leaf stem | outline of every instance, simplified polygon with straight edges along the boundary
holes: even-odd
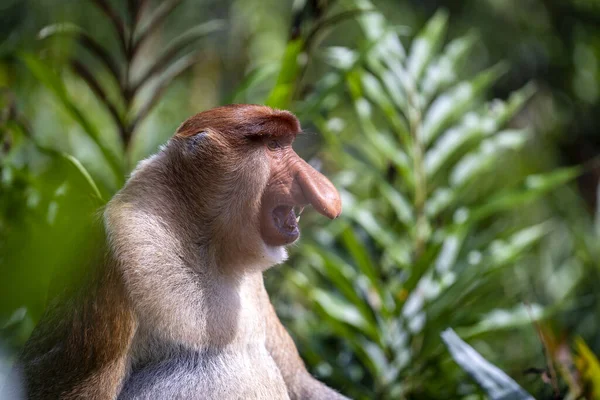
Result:
[[[416,220],[415,239],[414,255],[417,260],[424,250],[426,239],[427,219],[424,211],[427,192],[427,181],[424,166],[424,145],[422,139],[422,112],[418,101],[417,94],[412,87],[407,92],[408,96],[409,116],[409,126],[412,139],[412,154],[414,175],[415,187],[415,195],[414,199]]]

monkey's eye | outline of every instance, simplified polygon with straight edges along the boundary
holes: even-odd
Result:
[[[282,147],[280,142],[278,140],[272,139],[270,140],[268,140],[266,144],[269,149],[272,150],[280,149]]]

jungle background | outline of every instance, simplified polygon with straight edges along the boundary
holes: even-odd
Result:
[[[121,186],[138,161],[157,151],[187,116],[225,103],[259,103],[296,112],[307,134],[298,137],[295,150],[330,177],[343,195],[343,216],[331,223],[308,211],[301,219],[303,235],[287,263],[266,273],[267,285],[282,321],[291,333],[312,374],[355,399],[553,399],[600,398],[600,205],[600,136],[597,131],[600,112],[600,2],[596,0],[162,0],[2,0],[0,8],[0,384],[6,384],[6,374],[43,311],[50,292],[71,269],[83,264],[96,244],[91,227],[100,209]]]

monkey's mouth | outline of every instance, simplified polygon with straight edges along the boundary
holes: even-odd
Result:
[[[300,233],[298,223],[301,214],[304,207],[297,207],[286,205],[281,205],[274,208],[272,212],[272,221],[274,226],[282,237],[285,245],[293,242],[298,238]]]

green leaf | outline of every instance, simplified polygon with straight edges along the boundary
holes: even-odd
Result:
[[[435,190],[426,201],[425,206],[425,212],[429,219],[433,219],[440,213],[450,206],[456,199],[456,191],[452,189],[444,187],[442,187]]]
[[[20,57],[32,74],[52,92],[66,112],[82,127],[84,131],[99,147],[104,157],[108,162],[117,180],[119,187],[124,181],[123,164],[103,142],[100,133],[78,108],[70,97],[60,77],[39,59],[31,54],[21,54]]]
[[[526,177],[525,184],[526,189],[541,193],[545,193],[553,189],[572,181],[584,172],[582,167],[577,166],[575,167],[561,168],[545,174],[533,174]]]
[[[528,134],[528,130],[507,130],[498,133],[493,137],[482,142],[477,152],[467,154],[459,161],[451,171],[449,179],[452,186],[457,187],[462,186],[487,172],[495,165],[498,158],[504,150],[516,150],[521,148],[525,143]]]
[[[95,182],[89,173],[81,163],[81,162],[74,157],[68,154],[64,153],[59,153],[62,157],[74,166],[88,184],[90,187],[93,193],[100,201],[104,202],[100,191],[97,186]]]
[[[328,315],[338,321],[345,323],[358,329],[378,341],[378,336],[377,329],[366,321],[357,309],[340,297],[318,288],[313,288],[310,292],[311,297],[322,309]]]
[[[58,24],[52,24],[41,29],[38,35],[39,40],[43,40],[52,37],[63,35],[73,36],[85,48],[95,55],[98,60],[104,65],[111,74],[118,85],[121,79],[121,70],[119,64],[113,55],[91,35],[80,27],[74,24],[68,23],[60,23]]]
[[[473,80],[461,82],[435,99],[424,116],[422,132],[424,143],[427,145],[434,141],[446,126],[450,124],[469,110],[479,95],[489,88],[495,82],[507,71],[507,67],[501,63],[480,73]]]
[[[325,61],[330,65],[338,69],[343,71],[347,71],[353,68],[358,60],[359,56],[356,51],[350,49],[346,47],[337,46],[333,46],[326,49],[324,53],[325,57]]]
[[[360,296],[353,283],[357,280],[358,276],[354,268],[349,265],[342,259],[331,252],[312,245],[304,246],[306,254],[314,255],[319,258],[318,262],[311,257],[310,262],[311,266],[318,269],[322,274],[335,284],[335,287],[344,295],[347,300],[351,301],[356,308],[360,311],[363,317],[374,325],[373,313],[368,307],[368,302],[361,296]]]
[[[386,95],[390,98],[397,109],[401,111],[405,119],[409,115],[408,102],[406,97],[408,91],[412,88],[412,84],[403,66],[396,60],[390,59],[390,55],[386,55],[383,59],[385,63],[374,57],[367,59],[367,64],[371,70],[375,72],[376,76],[382,81]]]
[[[459,338],[457,334],[451,329],[447,329],[446,331],[442,332],[441,336],[451,355],[460,367],[472,377],[484,390],[492,400],[534,400],[534,398],[523,389],[512,379],[501,370],[487,361],[474,349]]]
[[[378,296],[380,296],[381,290],[379,287],[379,277],[377,269],[370,256],[364,244],[360,242],[351,227],[347,227],[343,232],[342,230],[341,238],[348,252],[360,270],[369,280],[374,288],[376,288],[378,292]]]
[[[443,39],[447,27],[448,15],[446,11],[440,10],[431,18],[422,30],[413,41],[409,53],[406,64],[408,72],[415,81],[419,81],[422,74],[431,59],[437,51]]]
[[[402,139],[402,143],[406,146],[410,145],[409,132],[406,122],[398,113],[394,104],[386,94],[386,93],[379,81],[374,75],[365,71],[360,71],[360,77],[365,94],[368,99],[374,103],[381,109],[396,133]]]
[[[371,2],[367,0],[354,0],[358,9],[368,10],[368,12],[360,16],[358,20],[368,42],[373,44],[371,55],[377,54],[382,56],[393,57],[397,60],[403,60],[405,57],[405,51],[396,33],[388,25],[384,16],[378,12]]]
[[[445,131],[434,144],[426,153],[424,162],[427,176],[432,179],[440,170],[450,167],[451,162],[456,156],[462,148],[469,147],[466,145],[474,143],[494,134],[505,122],[514,116],[531,96],[533,93],[533,86],[527,86],[513,93],[507,103],[497,100],[487,106],[485,111],[481,113],[469,112],[462,118],[460,124]]]
[[[382,179],[378,181],[378,186],[381,193],[392,207],[399,221],[401,221],[406,227],[411,227],[415,222],[414,212],[412,206],[406,198],[398,191],[384,180]]]
[[[130,111],[130,115],[128,119],[131,120],[128,130],[130,132],[134,132],[135,128],[147,117],[152,109],[161,99],[164,92],[172,81],[196,64],[199,56],[194,52],[187,54],[168,66],[156,80],[144,98],[140,100],[141,105]]]
[[[593,399],[600,399],[600,362],[594,354],[581,338],[576,338],[575,345],[578,354],[578,358],[576,363],[579,371],[582,375],[584,379],[591,387],[592,392],[591,395]]]
[[[442,274],[450,271],[456,262],[464,240],[466,235],[465,229],[456,229],[456,232],[447,234],[442,245],[442,247],[434,263],[435,271],[438,273]]]
[[[252,90],[270,79],[275,77],[278,72],[278,64],[274,63],[270,63],[256,68],[249,73],[246,77],[235,89],[235,90],[225,103],[238,103],[242,102],[249,103],[262,103],[264,100],[256,101],[248,100],[248,95]]]
[[[289,42],[284,53],[281,64],[277,81],[266,101],[266,105],[274,108],[285,109],[289,109],[295,91],[298,77],[301,69],[299,63],[301,53],[304,51],[304,39],[298,38]]]
[[[373,123],[371,103],[363,97],[358,97],[354,102],[354,108],[358,117],[361,129],[367,139],[367,143],[353,144],[357,151],[363,155],[377,170],[381,171],[387,168],[387,161],[382,152],[386,149],[382,147],[381,133]],[[407,155],[400,151],[396,154],[391,154],[394,160],[388,160],[393,162],[397,166],[404,175],[408,166],[408,162]]]
[[[374,215],[364,207],[357,205],[356,209],[348,210],[347,215],[354,220],[364,229],[382,246],[386,248],[388,247],[392,247],[397,243],[394,233],[385,229],[374,216]]]
[[[444,89],[457,81],[461,69],[476,41],[476,35],[470,34],[455,39],[446,46],[443,54],[436,60],[428,65],[423,79],[421,83],[421,94],[426,104],[431,98],[440,90]]]
[[[389,363],[385,354],[379,345],[369,341],[363,340],[361,344],[366,354],[369,358],[373,367],[374,376],[380,379],[384,377],[388,371],[389,367]]]
[[[304,116],[309,119],[317,120],[322,118],[321,115],[323,109],[328,110],[334,107],[338,103],[339,95],[343,90],[345,82],[341,74],[334,72],[325,75],[317,84],[315,89],[304,102],[299,105],[298,110],[298,114]]]
[[[85,32],[82,28],[75,24],[66,22],[67,23],[62,23],[54,24],[46,26],[39,31],[38,35],[38,39],[42,40],[59,34],[78,35],[85,34]]]
[[[355,70],[347,75],[347,83],[354,101],[354,106],[362,129],[371,146],[360,146],[358,149],[367,156],[372,163],[381,169],[386,168],[385,161],[390,161],[398,169],[406,184],[411,187],[413,181],[413,177],[410,161],[406,153],[396,145],[394,141],[389,138],[378,129],[374,124],[373,120],[371,103],[363,96],[363,88],[361,82],[361,71]]]
[[[61,152],[55,150],[41,145],[36,141],[34,137],[28,136],[21,125],[12,121],[8,121],[5,126],[9,128],[17,131],[22,135],[32,142],[36,149],[49,156],[59,158],[65,161],[75,168],[77,171],[89,186],[95,197],[103,204],[105,201],[99,189],[94,180],[87,170],[81,163],[80,161],[71,155]]]
[[[469,219],[472,223],[499,212],[518,208],[539,199],[547,193],[572,181],[582,173],[582,168],[578,167],[570,167],[568,168],[563,168],[544,174],[529,175],[525,180],[523,187],[516,190],[505,191],[497,194],[484,204],[474,209],[470,212]]]
[[[491,243],[489,249],[490,261],[491,263],[490,268],[494,269],[508,264],[517,258],[527,249],[536,243],[549,232],[552,226],[551,222],[545,222],[522,229],[510,236],[507,241],[497,240]]]
[[[170,41],[166,47],[161,53],[153,64],[143,73],[141,78],[133,85],[133,92],[135,93],[152,78],[164,71],[172,65],[176,56],[188,46],[214,32],[224,29],[225,25],[225,21],[221,20],[212,20],[205,23],[194,26]]]
[[[139,49],[142,43],[154,32],[161,26],[163,22],[182,1],[183,0],[164,0],[159,3],[156,8],[153,9],[148,18],[144,19],[135,33],[135,38],[134,49]]]
[[[530,305],[522,304],[510,310],[500,309],[496,309],[491,311],[482,317],[481,320],[474,325],[469,327],[458,329],[461,336],[467,338],[471,338],[478,335],[497,331],[517,328],[525,326],[530,326],[534,323],[542,320],[546,318],[550,315],[550,310],[546,309],[538,304],[532,304]]]

